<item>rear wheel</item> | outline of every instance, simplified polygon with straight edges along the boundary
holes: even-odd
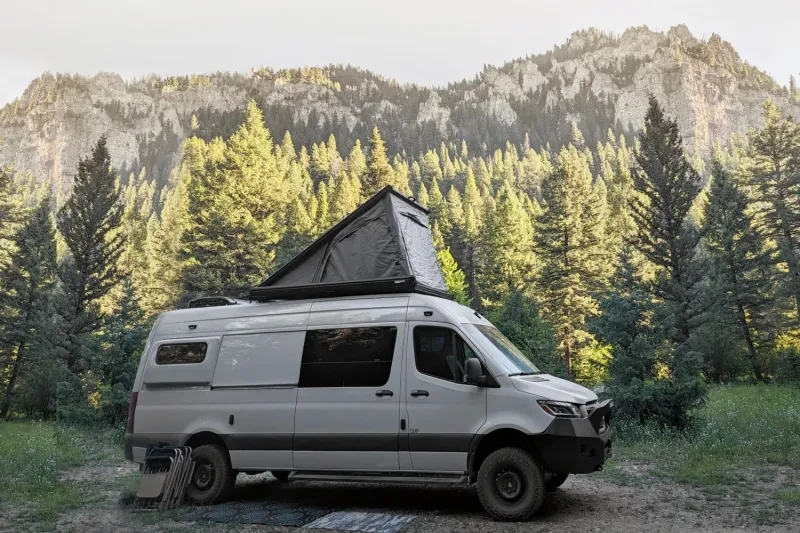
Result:
[[[548,477],[545,483],[546,491],[548,492],[552,492],[559,488],[566,480],[570,474],[553,474]]]
[[[541,468],[529,453],[521,448],[501,448],[489,455],[482,464],[478,472],[477,483],[478,494],[483,507],[493,519],[506,521],[522,521],[530,519],[541,506],[545,493],[545,479]]]
[[[195,462],[195,468],[190,482],[186,489],[186,493],[189,499],[199,504],[208,505],[223,500],[229,496],[234,486],[236,476],[231,466],[228,452],[221,445],[202,445],[193,450],[192,457]]]
[[[270,473],[273,477],[282,482],[287,482],[289,478],[290,472],[288,471],[271,471]]]

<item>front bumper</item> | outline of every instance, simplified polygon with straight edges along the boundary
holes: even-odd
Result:
[[[597,405],[588,418],[572,419],[568,418],[555,418],[546,431],[535,439],[538,452],[546,470],[553,473],[564,474],[590,473],[601,469],[606,459],[611,456],[613,431],[610,427],[612,400],[605,400]]]

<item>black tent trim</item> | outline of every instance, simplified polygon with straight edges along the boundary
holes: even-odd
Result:
[[[413,274],[377,279],[355,280],[328,282],[322,281],[323,271],[332,249],[345,238],[371,222],[375,219],[363,217],[389,196],[401,200],[424,215],[419,217],[413,213],[405,212],[392,212],[397,216],[401,216],[426,229],[429,227],[420,219],[429,214],[429,210],[403,195],[391,186],[387,186],[330,229],[259,285],[250,289],[250,299],[257,301],[287,300],[332,297],[416,292],[448,299],[454,299],[449,293],[421,282]],[[315,254],[319,256],[313,278],[308,282],[293,285],[280,284],[283,278],[294,271],[308,260],[313,259]],[[405,242],[403,231],[398,226],[398,221],[393,218],[390,228],[392,235],[400,245],[405,260],[409,261],[409,243]],[[360,218],[364,218],[362,223],[352,226]]]

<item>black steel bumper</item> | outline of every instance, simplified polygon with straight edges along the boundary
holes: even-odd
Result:
[[[606,459],[611,456],[613,432],[610,425],[612,401],[606,400],[598,404],[588,418],[573,419],[563,418],[556,418],[542,435],[535,437],[536,448],[545,468],[550,472],[562,474],[590,473],[601,469]]]

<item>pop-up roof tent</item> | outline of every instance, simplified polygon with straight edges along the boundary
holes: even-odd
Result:
[[[452,299],[443,280],[428,222],[428,210],[388,185],[372,197],[250,292],[252,300],[263,301],[406,292],[417,292]]]

